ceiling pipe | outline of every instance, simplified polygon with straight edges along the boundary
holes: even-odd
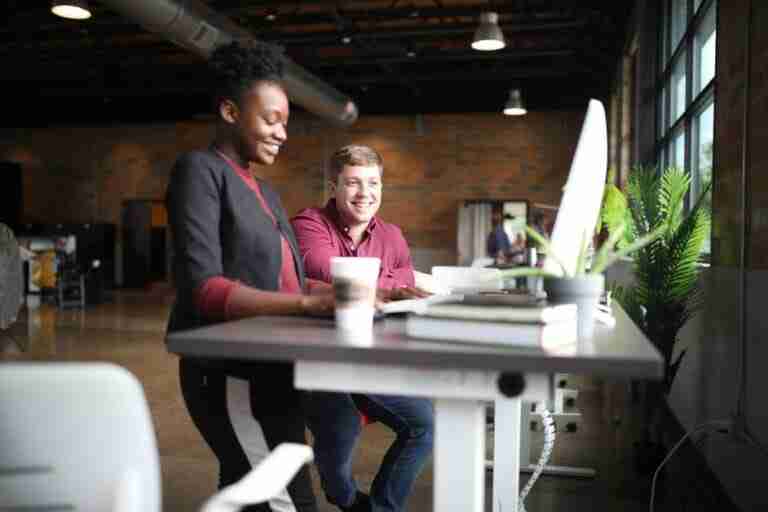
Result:
[[[136,22],[149,31],[161,34],[176,44],[208,58],[215,48],[237,39],[254,40],[252,34],[227,18],[217,13],[198,0],[102,0],[124,16]],[[286,91],[291,100],[318,115],[341,125],[350,125],[356,121],[358,114],[357,106],[351,99],[304,69],[283,54],[284,66],[284,83]]]

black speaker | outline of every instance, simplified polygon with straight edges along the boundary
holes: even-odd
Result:
[[[22,166],[16,162],[4,161],[0,161],[0,222],[6,224],[17,234],[21,226],[23,210],[23,195]]]
[[[100,260],[99,272],[103,278],[104,288],[109,289],[114,288],[115,236],[115,225],[107,223],[73,224],[73,232],[76,236],[78,265],[84,269],[90,269],[94,260]]]
[[[151,203],[140,200],[124,200],[123,205],[122,218],[123,240],[123,286],[127,288],[141,288],[147,285],[151,278],[152,260],[151,211]]]
[[[129,199],[123,201],[122,220],[123,250],[123,286],[127,288],[142,288],[155,281],[163,281],[167,279],[167,262],[166,217],[164,204],[158,200]]]

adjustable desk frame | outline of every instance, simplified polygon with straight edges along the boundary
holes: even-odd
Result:
[[[518,500],[521,400],[538,401],[546,398],[550,375],[556,373],[615,375],[638,378],[660,378],[663,370],[662,357],[620,309],[616,308],[617,326],[611,329],[598,327],[593,339],[558,348],[558,352],[512,347],[495,347],[440,343],[409,339],[404,334],[404,319],[388,319],[376,323],[372,339],[364,340],[346,339],[337,332],[331,320],[289,317],[258,317],[172,334],[167,338],[169,350],[180,355],[248,360],[295,361],[295,385],[302,389],[383,393],[434,398],[436,424],[434,454],[434,510],[441,512],[482,512],[484,505],[485,483],[485,402],[494,400],[496,433],[493,512],[516,512]],[[525,390],[515,396],[505,396],[515,392],[514,386],[504,386],[505,382],[516,382],[523,374],[525,378]]]

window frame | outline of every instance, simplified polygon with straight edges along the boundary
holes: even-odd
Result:
[[[675,48],[671,48],[673,4],[676,0],[660,0],[660,9],[661,21],[657,35],[659,63],[655,85],[656,124],[654,154],[660,169],[665,167],[676,158],[670,152],[677,135],[684,134],[683,169],[691,175],[693,184],[686,200],[686,209],[691,207],[691,193],[700,188],[702,176],[698,176],[699,170],[692,167],[697,163],[700,148],[694,146],[700,143],[697,123],[700,115],[707,107],[716,105],[716,73],[700,91],[694,94],[694,87],[701,69],[695,69],[696,36],[706,19],[714,11],[714,36],[717,37],[717,0],[684,0],[686,7],[685,29]],[[673,95],[677,94],[673,79],[682,62],[685,87],[684,103],[679,117],[672,119],[672,109]],[[703,254],[708,257],[708,251]]]

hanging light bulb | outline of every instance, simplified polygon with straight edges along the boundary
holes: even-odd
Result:
[[[475,32],[471,48],[482,51],[490,51],[502,49],[506,45],[503,33],[498,24],[498,14],[494,12],[483,12],[480,16],[480,23]]]
[[[51,8],[51,12],[56,15],[63,18],[81,20],[87,19],[91,17],[91,13],[86,0],[53,0]]]
[[[524,115],[528,112],[523,102],[520,90],[518,89],[511,89],[509,95],[509,97],[507,101],[503,110],[503,114],[514,116]]]

